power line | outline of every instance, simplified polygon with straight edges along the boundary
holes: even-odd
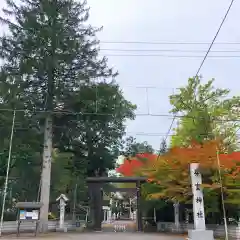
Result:
[[[231,9],[234,2],[234,0],[231,0],[230,4],[219,27],[209,47],[199,67],[195,76],[195,80],[198,76],[200,71],[206,60],[217,37],[222,28],[223,25]],[[176,114],[173,119],[169,129],[165,138],[166,139],[167,139],[169,134],[170,134],[174,122],[176,117],[175,118]]]
[[[176,118],[176,116],[174,116],[172,120],[171,124],[166,135],[164,139],[164,142],[166,142],[168,137],[169,137],[169,135],[173,126],[174,122]],[[162,141],[160,144],[159,151],[157,159],[160,157],[161,153],[160,149],[161,150]]]
[[[201,58],[206,56],[196,55],[174,55],[156,54],[104,54],[105,57],[155,57],[172,58]],[[213,56],[208,56],[208,58],[218,59],[231,58],[240,58],[240,55],[218,55],[220,56],[214,55],[215,56],[211,55]]]
[[[197,71],[196,75],[197,77],[204,63],[207,58],[209,53],[210,53],[212,47],[215,42],[216,39],[219,34],[219,32],[220,32],[225,21],[231,9],[234,2],[234,0],[231,0],[230,4],[224,17],[214,37],[209,47],[208,51],[207,51],[205,56],[199,67],[198,71]]]
[[[115,48],[102,48],[99,50],[103,51],[107,51],[124,52],[178,52],[185,53],[183,52],[190,53],[198,53],[196,52],[202,53],[206,53],[206,51],[204,50],[192,50],[174,49],[133,49]],[[210,52],[219,53],[240,53],[240,49],[235,49],[233,50],[214,50]]]
[[[153,137],[166,136],[166,133],[156,133],[140,132],[126,132],[127,135],[131,135],[146,136]],[[226,134],[219,134],[207,133],[205,134],[199,134],[199,136],[204,136],[208,137],[209,136],[213,136],[217,135],[222,136]],[[176,134],[168,134],[168,136],[179,136]],[[235,136],[240,136],[240,133],[236,133]]]
[[[160,89],[165,91],[168,90],[172,90],[174,93],[174,90],[179,90],[179,88],[169,87],[158,86],[156,85],[157,86],[152,85],[151,87],[151,85],[147,86],[140,86],[140,85],[138,86],[121,84],[121,88],[124,90],[125,88],[129,88],[142,89]]]
[[[231,0],[230,4],[226,12],[216,33],[206,53],[206,54],[203,59],[198,69],[196,74],[195,75],[194,79],[196,79],[198,76],[208,56],[209,57],[210,57],[209,54],[212,48],[212,47],[216,40],[222,28],[223,24],[224,24],[227,17],[231,9],[234,2],[234,0]],[[196,98],[196,92],[194,92],[195,100]]]
[[[127,135],[135,135],[142,136],[157,137],[162,136],[162,137],[166,136],[166,133],[160,133],[142,132],[134,132],[128,131],[124,133]],[[14,131],[21,130],[26,130],[37,129],[37,127],[30,126],[28,127],[23,127],[19,126],[14,128]],[[53,128],[56,129],[67,129],[72,130],[73,128],[68,127],[70,126],[63,126],[53,125]],[[199,134],[199,136],[210,136],[214,134],[209,133],[205,133],[207,134]],[[177,134],[170,134],[169,132],[168,136],[177,136]],[[6,126],[0,126],[0,129],[6,129]],[[236,133],[236,136],[240,136],[240,133]],[[218,136],[224,135],[219,133]]]
[[[211,43],[209,42],[170,42],[148,41],[109,41],[103,40],[99,42],[101,43],[108,44],[133,44],[150,45],[208,45]],[[240,45],[240,42],[217,42],[216,45]]]
[[[174,116],[172,120],[171,124],[169,128],[165,138],[165,143],[167,141],[167,137],[168,138],[173,126],[174,122],[176,118],[176,116]]]
[[[94,112],[80,112],[64,110],[49,111],[45,110],[32,110],[32,111],[25,109],[9,109],[5,108],[7,109],[0,109],[0,111],[11,112],[15,112],[13,111],[20,112],[25,112],[34,114],[37,113],[50,113],[54,114],[65,115],[82,116],[87,115],[92,116],[90,115],[97,116],[117,116],[117,114],[108,113]],[[176,118],[199,119],[206,119],[203,117],[198,117],[183,115],[164,114],[142,113],[135,113],[135,116],[144,117],[149,117],[147,116],[154,117],[165,117],[171,119]],[[240,118],[236,118],[226,119],[215,117],[216,118],[212,118],[212,120],[222,122],[239,122],[240,120]],[[80,121],[81,119],[77,120],[75,121]],[[73,121],[75,120],[70,120]]]
[[[166,133],[159,133],[141,132],[134,132],[128,131],[124,134],[128,136],[133,135],[138,136],[155,137],[161,137],[159,136],[165,137],[166,135]],[[19,130],[30,130],[33,128],[29,127],[15,127],[14,130],[15,132]],[[62,126],[56,126],[56,125],[52,127],[56,129],[68,129],[72,130],[71,128]],[[207,134],[199,134],[199,136],[206,136],[206,137],[216,135],[209,133],[205,133]],[[168,137],[179,136],[176,134],[168,134]],[[236,133],[234,136],[240,137],[240,133]],[[224,134],[216,134],[220,136],[226,135]],[[3,129],[5,127],[0,127],[0,129]],[[1,156],[1,152],[0,154]]]

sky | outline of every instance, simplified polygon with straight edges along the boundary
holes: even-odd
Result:
[[[90,7],[90,24],[98,27],[103,26],[103,31],[97,35],[101,43],[101,55],[107,56],[109,60],[109,66],[114,67],[119,73],[117,80],[123,90],[125,97],[138,106],[135,121],[127,121],[127,135],[136,137],[138,141],[147,141],[157,150],[163,137],[165,137],[172,122],[172,117],[167,116],[171,107],[169,103],[169,95],[177,92],[178,88],[186,85],[188,78],[195,75],[206,52],[226,12],[231,0],[158,0],[87,0]],[[216,40],[217,43],[223,42],[228,43],[239,42],[239,44],[215,44],[211,50],[216,51],[235,50],[239,51],[230,53],[220,52],[210,54],[210,56],[221,56],[230,55],[235,57],[226,58],[220,57],[208,57],[200,73],[205,81],[215,77],[215,87],[231,88],[232,94],[236,95],[240,94],[240,87],[238,83],[240,60],[240,36],[239,26],[240,18],[239,12],[240,8],[240,1],[235,0],[232,8]],[[115,43],[110,42],[150,42],[159,44]],[[159,55],[157,56],[131,56],[133,55]],[[207,44],[186,44],[190,42]],[[184,44],[169,44],[179,42]],[[193,52],[180,52],[184,50]]]
[[[102,49],[101,54],[107,56],[109,60],[109,65],[120,71],[117,80],[124,92],[126,98],[136,104],[138,107],[136,120],[127,122],[127,135],[135,136],[140,141],[148,141],[154,148],[158,149],[162,138],[166,136],[173,118],[167,116],[171,107],[169,103],[169,95],[177,92],[178,88],[186,85],[188,78],[195,75],[205,54],[211,43],[230,4],[230,0],[180,0],[120,0],[87,0],[90,7],[90,23],[95,26],[103,26],[103,31],[98,34]],[[203,77],[203,82],[215,77],[215,87],[231,88],[231,94],[238,95],[240,91],[240,86],[238,82],[240,58],[240,52],[214,52],[209,56],[221,56],[230,55],[235,57],[226,58],[220,57],[208,57],[200,73]],[[238,24],[240,20],[240,1],[235,1],[229,14],[215,43],[227,43],[240,42],[240,33]],[[212,51],[240,50],[240,44],[214,44]],[[111,42],[128,42],[187,43],[191,42],[198,43],[208,43],[195,45],[185,44],[155,44],[109,43]],[[128,56],[133,54],[146,55],[168,55],[166,56]],[[197,52],[177,52],[172,50],[185,50]],[[168,57],[173,56],[196,56],[194,57]],[[127,49],[140,51],[122,51]],[[156,51],[145,51],[147,50],[158,50]]]

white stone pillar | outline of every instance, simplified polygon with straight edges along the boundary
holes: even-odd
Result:
[[[200,173],[198,169],[199,168],[199,164],[195,163],[193,163],[190,165],[191,177],[192,182],[193,202],[193,209],[194,221],[194,225],[195,229],[200,230],[204,230],[206,229],[205,220],[204,203],[203,198],[203,193],[201,185],[202,183],[202,178]]]
[[[108,223],[111,222],[111,210],[108,210],[107,213],[107,221]]]
[[[60,229],[64,229],[64,225],[65,215],[65,206],[66,206],[65,202],[61,197],[60,202],[60,224],[59,225]]]
[[[110,208],[109,213],[109,220],[111,223],[112,219],[112,210]]]
[[[175,227],[176,231],[179,231],[180,227],[179,216],[179,203],[178,202],[173,205],[174,207],[174,211],[175,223]]]
[[[194,225],[195,229],[194,230],[190,230],[188,231],[188,235],[189,239],[194,240],[213,240],[213,231],[207,230],[206,231],[205,219],[204,206],[203,195],[202,186],[201,188],[202,180],[201,174],[199,171],[199,164],[197,163],[194,163],[190,164],[190,171],[192,188],[193,198],[193,207]]]

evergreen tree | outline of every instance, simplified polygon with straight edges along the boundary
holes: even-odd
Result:
[[[147,142],[146,141],[142,142],[137,142],[135,138],[131,136],[126,138],[124,143],[123,150],[121,153],[123,155],[127,157],[131,157],[137,155],[135,154],[144,153],[154,153],[154,150],[152,146]]]
[[[160,145],[160,148],[159,153],[162,154],[166,153],[167,151],[167,144],[165,139],[162,139],[162,141]]]
[[[37,112],[42,111],[46,112],[36,122],[41,126],[45,121],[44,128],[44,138],[43,163],[41,193],[41,200],[44,204],[41,211],[41,224],[44,232],[47,228],[50,178],[51,166],[52,142],[52,136],[54,115],[52,114],[55,110],[60,111],[66,103],[66,99],[70,99],[82,84],[91,82],[93,78],[101,77],[104,78],[112,77],[115,75],[112,70],[107,67],[106,57],[101,59],[98,55],[98,42],[95,36],[100,29],[86,24],[89,16],[89,10],[86,5],[86,1],[82,2],[78,2],[73,0],[23,0],[18,4],[11,0],[7,0],[8,8],[3,10],[7,17],[0,20],[9,27],[9,33],[1,38],[1,43],[0,47],[1,57],[4,61],[0,77],[2,85],[11,83],[14,87],[18,89],[17,100],[12,104],[11,108],[21,107],[28,110],[24,114],[33,117],[29,112],[33,111]]]
[[[28,109],[41,110],[47,109],[52,111],[65,101],[66,95],[70,95],[84,83],[90,82],[93,78],[114,76],[112,70],[107,67],[107,60],[98,56],[98,42],[95,35],[100,29],[86,24],[89,14],[89,10],[86,6],[86,1],[80,3],[73,0],[22,0],[18,7],[12,0],[7,0],[8,6],[8,10],[4,9],[4,13],[16,19],[12,22],[7,17],[0,20],[8,25],[10,32],[8,35],[1,37],[1,56],[5,63],[3,68],[2,77],[9,79],[10,73],[12,78],[15,77],[13,82],[19,84],[25,91],[23,96],[18,97],[25,98]]]

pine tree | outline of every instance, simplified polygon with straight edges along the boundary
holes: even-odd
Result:
[[[164,140],[163,138],[161,143],[159,152],[161,155],[167,152],[167,144],[165,138]]]
[[[44,205],[41,210],[41,226],[43,231],[47,230],[50,177],[51,167],[52,141],[52,132],[54,116],[53,111],[57,109],[59,111],[65,103],[66,99],[71,98],[72,94],[83,84],[91,82],[93,78],[101,77],[103,78],[112,77],[115,75],[112,70],[107,67],[107,60],[98,56],[98,42],[96,39],[96,33],[101,29],[85,24],[89,16],[89,12],[86,1],[80,2],[72,0],[23,0],[18,4],[11,0],[6,0],[8,8],[3,10],[7,17],[0,20],[7,25],[9,29],[9,33],[1,38],[0,55],[4,62],[1,72],[0,80],[3,82],[9,82],[9,76],[14,79],[14,85],[18,87],[19,91],[18,98],[26,110],[38,112],[42,111],[46,112],[43,118],[45,122],[43,160],[41,188],[41,200]]]

